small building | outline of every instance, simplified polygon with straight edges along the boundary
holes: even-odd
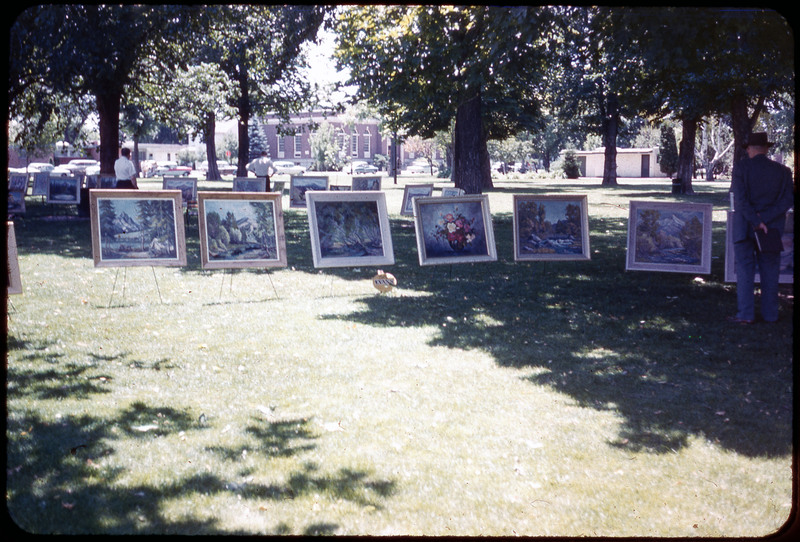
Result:
[[[652,148],[636,148],[624,149],[618,148],[616,159],[618,177],[646,178],[651,177],[664,178],[668,176],[660,170],[658,159],[658,149]],[[573,151],[578,161],[582,177],[603,177],[605,154],[603,146],[591,151]]]

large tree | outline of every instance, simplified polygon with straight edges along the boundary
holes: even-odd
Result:
[[[229,105],[236,110],[238,141],[238,176],[246,176],[246,166],[250,159],[249,124],[253,115],[268,112],[288,121],[289,115],[308,108],[312,98],[310,85],[300,74],[305,61],[301,51],[304,43],[314,40],[327,12],[331,8],[308,4],[304,5],[221,5],[208,8],[209,30],[206,38],[197,43],[196,60],[216,64],[228,76],[234,90],[228,97]]]
[[[99,119],[101,172],[111,173],[119,150],[120,106],[127,87],[134,78],[144,56],[148,55],[157,60],[156,64],[177,62],[170,45],[185,33],[186,22],[191,20],[196,7],[178,5],[160,6],[139,5],[47,4],[30,8],[22,13],[11,28],[10,38],[9,95],[11,116],[20,112],[14,108],[17,99],[33,87],[58,94],[75,97],[93,97]],[[52,107],[48,100],[42,100],[41,108]]]
[[[492,183],[486,139],[504,139],[520,131],[535,127],[539,118],[539,77],[546,52],[546,34],[550,11],[540,7],[434,6],[416,6],[393,5],[351,7],[340,12],[338,20],[336,57],[340,66],[348,66],[351,76],[350,82],[359,88],[357,98],[375,105],[392,130],[431,139],[437,131],[449,130],[451,121],[455,119],[452,176],[456,186],[470,193],[479,193]]]
[[[644,68],[639,79],[638,98],[643,110],[658,118],[673,116],[682,122],[682,130],[677,177],[682,179],[682,193],[692,193],[692,180],[695,158],[695,143],[698,125],[702,118],[711,114],[730,114],[734,136],[734,163],[743,156],[742,145],[760,115],[770,103],[780,109],[783,96],[794,100],[794,38],[790,27],[777,12],[763,9],[682,8],[651,8],[617,9],[616,13],[626,28],[635,29],[636,43],[628,52],[629,59],[637,59]]]

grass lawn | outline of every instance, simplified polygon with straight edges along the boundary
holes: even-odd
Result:
[[[599,180],[501,180],[488,192],[497,242],[498,262],[419,267],[412,218],[399,215],[404,184],[431,178],[384,179],[397,264],[385,268],[399,280],[395,290],[381,295],[370,283],[376,268],[314,269],[305,210],[290,209],[284,195],[288,268],[265,270],[201,270],[196,216],[187,225],[188,265],[182,268],[94,268],[89,223],[72,210],[29,199],[27,215],[15,222],[24,295],[9,298],[7,317],[7,507],[19,528],[34,533],[452,535],[747,537],[774,534],[789,519],[792,506],[793,289],[782,284],[780,322],[740,327],[724,320],[735,311],[735,286],[723,281],[727,182],[696,182],[694,196],[671,196],[669,180],[621,180],[618,189],[601,189]],[[633,199],[706,202],[714,205],[712,273],[705,276],[625,270],[628,202]],[[572,262],[513,262],[512,197],[517,194],[588,194],[592,260]],[[230,183],[203,181],[200,189],[229,189]]]

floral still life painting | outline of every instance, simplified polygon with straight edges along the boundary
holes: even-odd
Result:
[[[444,198],[436,197],[414,198],[417,241],[421,265],[491,261],[496,260],[496,254],[491,217],[488,207],[488,199],[483,195],[473,195]]]

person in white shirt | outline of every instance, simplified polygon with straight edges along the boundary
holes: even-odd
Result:
[[[130,159],[131,151],[127,148],[121,148],[121,156],[116,160],[114,165],[115,175],[117,180],[116,184],[116,188],[129,188],[138,189],[138,185],[136,181],[136,170],[134,164]]]
[[[266,178],[266,191],[270,192],[270,176],[274,173],[275,169],[273,166],[272,162],[269,158],[266,151],[262,151],[261,156],[251,162],[247,166],[247,170],[253,172],[257,177]]]

